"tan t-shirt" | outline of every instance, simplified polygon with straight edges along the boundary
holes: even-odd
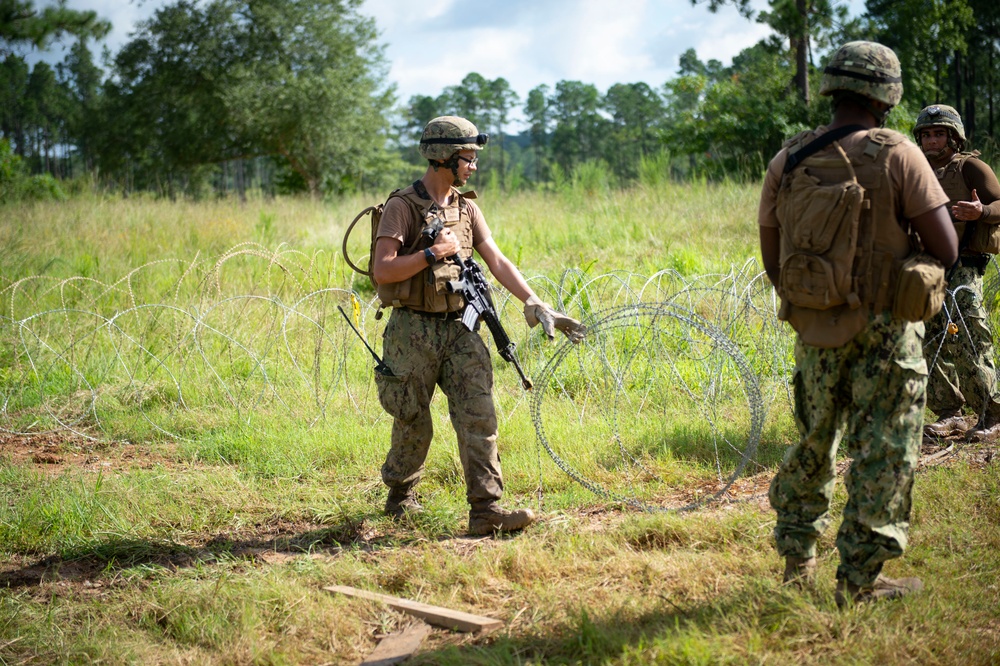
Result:
[[[399,197],[392,197],[385,205],[377,233],[377,237],[389,237],[400,241],[406,247],[415,240],[411,237],[407,239],[407,234],[412,226],[413,212],[409,204]],[[483,214],[474,201],[466,199],[468,206],[472,229],[473,249],[491,236],[491,231],[487,225]]]
[[[891,149],[887,164],[898,217],[911,219],[943,205],[948,205],[949,201],[926,158],[917,146],[908,140],[886,149]],[[775,213],[777,196],[787,158],[787,148],[782,148],[770,162],[765,177],[758,212],[758,222],[760,226],[777,228],[779,224]],[[869,139],[867,133],[859,131],[838,140],[846,152]],[[827,146],[816,154],[823,155],[825,151],[834,151],[833,146]],[[819,136],[827,131],[827,126],[816,128]]]

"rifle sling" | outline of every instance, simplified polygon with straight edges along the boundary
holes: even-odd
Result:
[[[850,134],[860,131],[866,131],[865,127],[854,124],[840,127],[827,132],[811,142],[807,144],[793,154],[789,154],[783,170],[784,175],[788,173],[804,160],[818,151],[836,141]]]

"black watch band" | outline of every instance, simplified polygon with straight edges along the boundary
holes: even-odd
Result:
[[[436,262],[436,257],[431,249],[432,248],[424,248],[424,255],[426,260],[429,265]]]

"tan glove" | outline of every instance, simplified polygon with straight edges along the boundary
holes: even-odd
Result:
[[[554,339],[556,329],[564,333],[569,340],[575,344],[580,342],[585,337],[586,327],[578,321],[554,310],[547,304],[543,302],[536,296],[531,296],[524,304],[524,315],[529,327],[534,327],[541,323],[544,331],[550,340]]]

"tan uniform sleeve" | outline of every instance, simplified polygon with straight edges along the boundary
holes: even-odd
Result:
[[[970,190],[975,189],[976,193],[984,208],[984,215],[980,220],[992,224],[1000,224],[1000,183],[989,165],[977,158],[971,158],[966,160],[963,167],[962,176]]]
[[[492,233],[486,222],[483,213],[473,200],[467,200],[470,216],[472,228],[473,248],[477,247],[480,243],[491,237]]]
[[[412,224],[413,212],[409,205],[400,197],[392,197],[386,202],[377,232],[377,238],[385,237],[394,238],[405,245],[407,233]]]
[[[776,200],[787,158],[787,149],[781,149],[770,162],[764,177],[758,212],[758,226],[778,228],[779,224],[776,215]]]
[[[889,172],[893,180],[894,190],[896,194],[896,208],[904,218],[911,219],[949,203],[949,198],[945,193],[927,159],[915,144],[908,141],[899,144],[891,157]]]

